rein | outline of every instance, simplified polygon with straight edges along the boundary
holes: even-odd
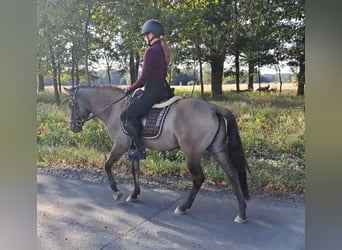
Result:
[[[119,98],[119,99],[114,101],[108,105],[103,108],[103,109],[98,112],[94,114],[92,114],[87,118],[85,122],[95,118],[96,116],[106,110],[113,105],[117,103],[126,97],[125,94],[123,97]]]

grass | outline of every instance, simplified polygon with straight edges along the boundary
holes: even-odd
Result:
[[[276,93],[266,93],[250,92],[238,93],[226,90],[221,98],[213,99],[206,93],[207,100],[218,105],[231,109],[237,117],[241,138],[252,173],[248,177],[251,193],[287,194],[292,193],[301,194],[305,193],[305,164],[304,131],[305,127],[304,106],[304,98],[295,96],[295,91],[285,91],[280,95]],[[68,166],[85,167],[104,169],[104,163],[108,156],[112,145],[105,126],[101,121],[95,120],[86,123],[81,133],[72,133],[68,128],[69,112],[66,95],[62,94],[62,106],[55,106],[53,92],[38,93],[37,104],[37,143],[38,165],[43,166],[58,163]],[[173,176],[190,178],[183,153],[178,150],[164,152],[148,151],[148,158],[140,163],[142,175],[148,176]],[[223,186],[230,186],[229,180],[223,172],[209,155],[205,154],[201,161],[207,181]],[[114,173],[123,172],[129,174],[130,172],[128,161],[121,159],[115,164]],[[187,97],[191,96],[191,90],[184,90],[176,89],[176,94]],[[194,91],[193,97],[200,97],[200,91]]]

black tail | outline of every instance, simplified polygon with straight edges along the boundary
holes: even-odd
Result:
[[[224,109],[218,106],[219,113],[227,120],[228,142],[228,154],[232,162],[234,168],[238,171],[239,181],[242,193],[246,200],[250,199],[248,186],[247,181],[247,175],[246,170],[250,171],[249,167],[246,160],[243,149],[236,119],[233,113],[227,109]]]

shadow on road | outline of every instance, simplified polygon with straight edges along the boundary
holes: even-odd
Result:
[[[199,193],[192,208],[184,215],[177,215],[173,213],[174,209],[187,196],[187,192],[156,189],[142,189],[139,202],[131,203],[125,202],[125,198],[129,195],[134,186],[124,184],[119,187],[124,195],[121,202],[115,203],[108,185],[56,177],[37,175],[37,229],[38,249],[199,249],[305,249],[304,207],[295,207],[264,204],[259,200],[251,200],[248,204],[247,214],[250,221],[242,225],[232,222],[237,213],[236,201],[222,194],[208,193]]]

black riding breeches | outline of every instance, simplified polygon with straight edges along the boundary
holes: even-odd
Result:
[[[167,99],[172,98],[173,94],[169,86],[164,79],[156,79],[156,80],[148,82],[145,87],[145,91],[133,100],[123,112],[120,117],[123,122],[129,120],[131,121],[138,120],[147,115],[149,111],[153,105]]]
[[[156,103],[154,99],[144,93],[136,97],[135,97],[122,113],[120,118],[123,122],[127,120],[134,121],[134,120],[138,120],[147,115],[152,106]]]
[[[136,128],[136,133],[133,131],[127,131],[130,136],[133,137],[140,136],[141,131],[141,127],[140,120],[143,117],[148,115],[148,113],[154,104],[155,104],[172,97],[173,95],[169,85],[163,80],[157,80],[148,82],[145,87],[145,91],[137,96],[126,108],[121,114],[120,118],[124,125],[126,125],[129,123]]]

